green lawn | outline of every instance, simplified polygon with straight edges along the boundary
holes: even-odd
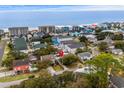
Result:
[[[21,75],[12,76],[2,77],[0,78],[0,82],[7,82],[19,80],[28,78],[31,74],[23,74]]]
[[[57,65],[55,66],[53,66],[53,69],[56,71],[60,71],[64,69],[60,66],[58,65]]]
[[[4,54],[2,60],[5,60],[7,56],[7,53],[10,51],[7,45],[7,43],[4,50]]]

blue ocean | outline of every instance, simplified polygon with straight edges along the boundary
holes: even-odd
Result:
[[[55,12],[55,11],[42,12],[38,11],[32,12],[28,11],[30,12],[0,12],[0,28],[6,28],[14,26],[24,26],[35,27],[43,25],[76,25],[83,24],[100,23],[104,22],[119,21],[124,21],[124,11],[74,11],[66,12],[68,11],[64,12],[65,11],[61,12]]]

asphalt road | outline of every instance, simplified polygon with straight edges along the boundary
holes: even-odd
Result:
[[[4,88],[9,87],[13,85],[18,85],[23,81],[28,79],[21,79],[23,80],[12,81],[10,82],[0,83],[0,88]]]
[[[6,40],[2,40],[1,42],[0,40],[0,66],[1,66],[3,54],[4,54],[4,50],[7,43],[7,41]]]

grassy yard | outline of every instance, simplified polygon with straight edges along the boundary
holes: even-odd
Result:
[[[9,52],[10,51],[7,45],[7,43],[4,50],[4,54],[2,60],[6,59],[8,51]]]
[[[55,65],[57,66],[53,66],[53,69],[56,71],[60,71],[64,69],[59,65]]]
[[[0,82],[7,82],[19,80],[28,78],[31,74],[22,74],[20,75],[12,76],[2,77],[0,78]]]
[[[71,69],[76,68],[78,67],[78,63],[76,63],[78,62],[74,63],[68,66],[67,67]]]

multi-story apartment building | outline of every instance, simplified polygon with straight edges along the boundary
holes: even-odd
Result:
[[[9,35],[12,36],[17,36],[24,35],[28,34],[28,27],[10,27],[9,29],[8,27],[9,33]]]
[[[81,31],[81,27],[79,26],[73,26],[72,29],[72,31]]]
[[[69,32],[70,31],[69,27],[65,27],[67,26],[61,28],[63,32]]]
[[[55,26],[39,26],[38,29],[40,32],[49,33],[53,33],[57,30],[55,30]]]
[[[3,35],[4,34],[4,30],[0,29],[0,35]]]

